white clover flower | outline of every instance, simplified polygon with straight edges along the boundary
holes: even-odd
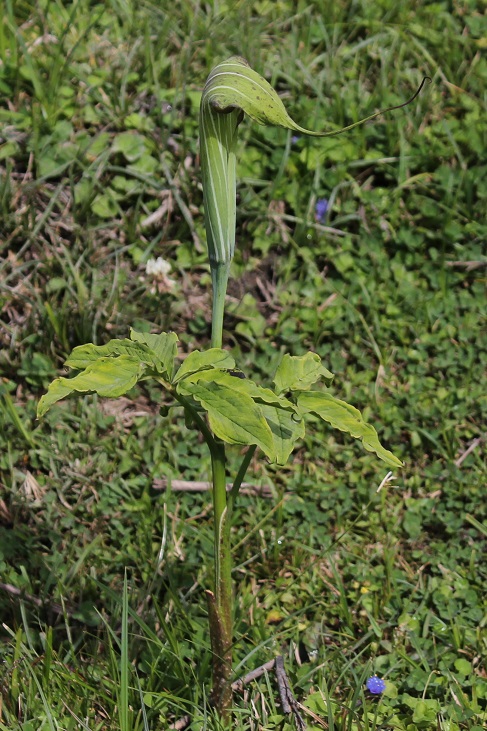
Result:
[[[162,257],[157,257],[157,259],[151,258],[146,262],[146,275],[154,279],[163,285],[163,287],[169,290],[175,287],[176,281],[167,275],[171,272],[171,264]]]
[[[147,261],[146,266],[146,274],[150,276],[157,278],[165,277],[171,270],[171,266],[169,262],[161,257],[156,258],[158,259],[151,258]]]

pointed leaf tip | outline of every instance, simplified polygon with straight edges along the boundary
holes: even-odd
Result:
[[[377,432],[373,426],[365,422],[360,411],[351,405],[327,393],[312,391],[303,391],[298,394],[297,400],[298,408],[303,415],[310,412],[319,417],[336,429],[347,433],[357,439],[361,440],[363,447],[368,451],[373,452],[382,460],[392,468],[400,468],[405,465],[380,443]]]

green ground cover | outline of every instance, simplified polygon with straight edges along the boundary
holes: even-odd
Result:
[[[485,305],[487,37],[484,2],[240,2],[24,1],[0,0],[0,643],[0,729],[156,729],[190,713],[193,729],[218,726],[207,701],[211,671],[204,590],[209,583],[212,526],[209,495],[161,489],[162,479],[206,480],[210,469],[203,443],[170,412],[165,414],[155,387],[137,389],[134,400],[67,399],[36,422],[36,403],[74,345],[126,336],[130,325],[149,332],[172,329],[180,335],[182,352],[205,347],[210,337],[209,271],[205,253],[198,151],[198,107],[205,78],[214,64],[238,52],[275,86],[297,122],[315,129],[336,128],[410,97],[426,74],[433,80],[413,104],[335,139],[311,140],[244,122],[239,142],[237,252],[230,289],[226,344],[246,370],[268,384],[284,349],[297,355],[314,349],[336,376],[332,392],[356,404],[406,466],[377,493],[387,470],[340,434],[321,431],[303,441],[285,471],[255,460],[247,478],[272,496],[241,495],[239,518],[234,527],[236,600],[236,677],[282,653],[296,696],[319,718],[306,717],[311,728],[479,731],[487,726],[487,636],[485,456]],[[263,679],[235,699],[237,727],[273,729],[289,725],[275,698],[274,679]],[[388,682],[379,699],[365,691],[365,678],[376,673]],[[146,264],[161,256],[172,268],[158,279]]]

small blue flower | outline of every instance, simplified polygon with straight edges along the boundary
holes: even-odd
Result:
[[[370,693],[375,694],[379,694],[383,693],[386,687],[386,682],[382,679],[375,675],[368,678],[366,682],[366,686]]]
[[[329,206],[328,199],[324,198],[316,200],[315,211],[315,220],[321,223],[325,221]]]
[[[293,135],[291,138],[291,144],[295,144],[300,140],[300,136],[298,135]]]

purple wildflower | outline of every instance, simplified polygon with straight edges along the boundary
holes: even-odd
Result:
[[[291,144],[295,144],[300,140],[300,136],[298,135],[293,135],[291,138]]]
[[[329,205],[328,199],[324,198],[316,200],[315,211],[315,220],[320,223],[324,222],[328,211]]]
[[[369,692],[373,694],[379,695],[379,694],[383,693],[386,687],[386,682],[382,679],[375,675],[368,678],[366,682],[366,686]]]

